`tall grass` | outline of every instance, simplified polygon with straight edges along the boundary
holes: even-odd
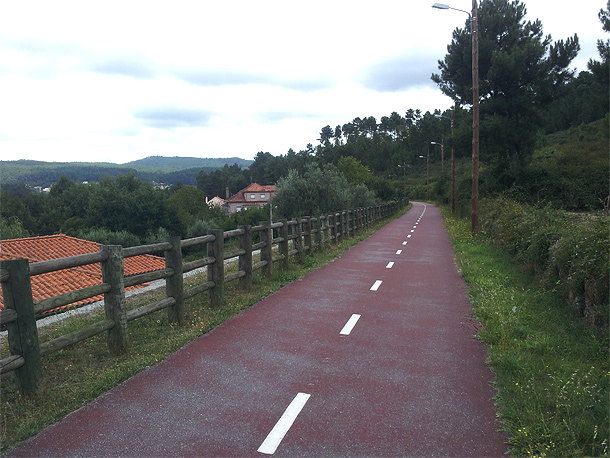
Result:
[[[445,213],[445,221],[455,248],[457,263],[467,283],[474,314],[481,322],[482,327],[477,337],[488,345],[488,364],[494,373],[497,392],[496,404],[505,430],[510,438],[511,456],[608,456],[610,431],[609,417],[610,403],[609,395],[610,369],[608,358],[608,334],[591,328],[574,316],[574,311],[560,293],[542,287],[539,281],[498,246],[483,238],[472,238],[468,221],[453,218]]]

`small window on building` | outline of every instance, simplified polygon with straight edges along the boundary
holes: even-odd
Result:
[[[255,199],[255,194],[251,194],[250,197],[251,199]]]
[[[243,209],[241,208],[243,207],[239,206],[237,207],[236,208],[236,212],[239,212]]]
[[[266,193],[265,195],[264,193],[260,195],[261,200],[262,199],[265,199],[266,197]]]

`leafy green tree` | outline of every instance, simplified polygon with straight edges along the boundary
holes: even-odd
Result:
[[[372,177],[367,167],[363,165],[360,161],[350,156],[345,156],[338,161],[337,170],[346,178],[348,182],[353,183],[362,183],[370,177]]]
[[[538,129],[543,125],[542,109],[548,105],[556,93],[556,89],[572,79],[573,73],[568,67],[580,49],[577,36],[551,43],[551,36],[544,36],[541,21],[525,21],[526,7],[517,0],[482,0],[478,9],[479,31],[479,52],[481,155],[482,160],[495,159],[495,173],[502,175],[503,185],[508,187],[522,176],[523,167],[532,154]],[[472,104],[471,53],[471,35],[468,22],[465,28],[454,30],[452,42],[448,46],[448,53],[439,64],[440,74],[433,74],[432,78],[439,86],[442,92],[461,105]]]
[[[28,231],[24,227],[22,223],[17,216],[11,216],[9,217],[0,219],[0,239],[5,240],[13,239],[18,238],[29,237],[30,235]]]
[[[334,134],[334,132],[330,125],[326,125],[328,126],[323,127],[320,133],[320,138],[318,139],[320,143],[320,144],[325,145],[329,143],[331,138],[333,138]]]
[[[246,187],[250,183],[247,171],[241,169],[241,167],[236,163],[230,166],[225,164],[223,168],[212,171],[208,173],[204,170],[200,171],[197,176],[197,188],[204,192],[207,197],[211,198],[218,196],[225,199],[227,186],[231,195]]]
[[[608,71],[610,64],[610,39],[603,40],[599,39],[597,42],[597,46],[601,61],[597,61],[590,59],[588,63],[588,68],[594,76],[599,85],[602,90],[602,97],[607,104],[610,85],[610,72]],[[599,12],[598,16],[604,32],[610,32],[610,0],[608,0],[606,6],[606,10],[602,9]]]
[[[204,192],[192,186],[183,186],[178,189],[170,191],[171,193],[168,199],[170,205],[176,212],[180,220],[185,227],[193,225],[197,219],[201,219],[205,217],[209,211],[209,207],[206,203]]]
[[[86,219],[89,227],[105,228],[113,232],[126,231],[133,234],[141,239],[145,239],[151,231],[157,231],[161,226],[173,234],[179,235],[185,232],[175,209],[170,206],[162,190],[155,190],[149,183],[143,183],[132,174],[124,176],[119,176],[115,181],[108,177],[103,179],[93,188],[90,196]]]
[[[272,204],[277,207],[277,214],[288,218],[305,215],[316,216],[343,209],[372,205],[375,201],[373,194],[363,184],[351,185],[344,176],[331,166],[321,168],[314,166],[308,166],[303,174],[291,169],[286,176],[278,181],[278,190],[272,200]]]

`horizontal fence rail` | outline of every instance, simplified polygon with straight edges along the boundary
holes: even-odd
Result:
[[[40,390],[42,375],[42,357],[104,332],[108,333],[108,346],[111,354],[118,355],[128,351],[127,322],[166,309],[170,324],[185,324],[184,300],[207,291],[211,307],[222,307],[225,302],[224,284],[238,280],[240,289],[251,286],[253,272],[259,270],[264,277],[271,276],[274,262],[285,267],[292,256],[300,263],[305,253],[352,236],[370,224],[388,217],[408,204],[407,198],[377,206],[346,210],[316,217],[307,216],[274,222],[265,221],[256,226],[242,226],[230,231],[212,230],[208,235],[182,240],[178,237],[170,236],[162,243],[126,248],[114,245],[102,245],[99,252],[28,264],[28,259],[0,260],[0,275],[5,309],[0,312],[0,327],[6,331],[10,356],[0,360],[0,374],[13,371],[23,394],[32,396]],[[37,318],[46,313],[103,294],[105,316],[102,320],[78,330],[43,343],[39,342]],[[32,298],[31,277],[60,270],[99,263],[102,271],[102,283],[37,301]],[[124,289],[161,279],[165,280],[166,298],[127,312]],[[124,277],[124,259],[141,255],[163,255],[166,268]],[[207,281],[184,291],[184,273],[206,267]],[[206,257],[183,264],[182,249],[197,246],[205,248]],[[238,249],[225,251],[225,240],[237,238]],[[237,261],[237,271],[226,274],[225,261]],[[253,252],[259,250],[260,260],[253,262]],[[258,234],[259,243],[253,243],[253,234]]]

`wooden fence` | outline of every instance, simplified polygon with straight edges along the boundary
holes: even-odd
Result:
[[[170,323],[181,325],[185,323],[184,300],[207,291],[211,306],[220,308],[225,302],[224,284],[237,280],[241,288],[246,288],[251,284],[253,271],[261,269],[263,276],[270,276],[275,261],[287,265],[290,256],[300,261],[303,253],[350,236],[373,223],[386,218],[407,205],[406,198],[396,202],[334,213],[318,217],[304,217],[273,223],[266,221],[257,226],[242,226],[232,231],[212,230],[208,235],[184,240],[171,235],[162,243],[126,248],[115,245],[102,245],[99,252],[33,263],[21,259],[0,261],[0,275],[5,309],[0,312],[0,327],[7,330],[10,357],[0,360],[0,374],[14,370],[21,390],[26,396],[39,392],[42,379],[41,357],[106,331],[110,354],[117,355],[127,352],[127,322],[166,308]],[[36,316],[57,308],[101,294],[104,295],[105,319],[87,327],[40,344],[36,322]],[[30,276],[71,268],[100,262],[103,283],[33,302]],[[166,279],[166,295],[165,299],[126,311],[125,288],[160,279]],[[165,269],[125,277],[123,260],[128,257],[164,252]],[[184,291],[184,273],[207,266],[207,282]],[[207,245],[207,257],[183,264],[182,248]],[[238,271],[225,275],[225,260],[238,258]],[[224,240],[237,237],[238,250],[224,252]],[[252,252],[260,249],[260,261],[253,264]],[[259,234],[260,242],[253,244],[252,238],[255,233]]]

